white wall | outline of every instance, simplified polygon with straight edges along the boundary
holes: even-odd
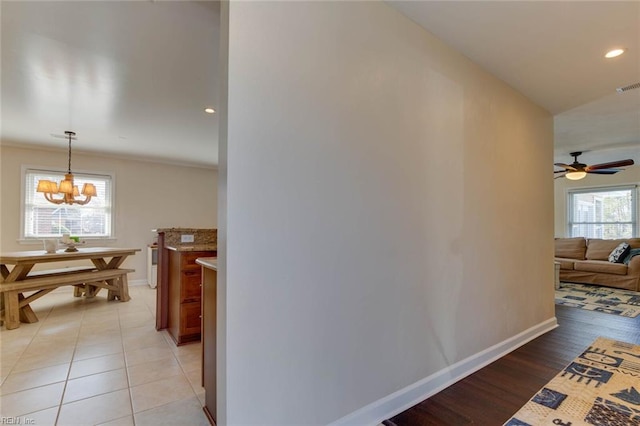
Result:
[[[555,179],[554,188],[554,197],[555,205],[554,209],[555,217],[555,237],[567,237],[567,197],[569,189],[580,188],[609,186],[622,185],[640,185],[640,165],[633,165],[635,166],[625,167],[623,171],[613,175],[603,175],[589,174],[583,179],[577,181],[573,181],[563,178]]]
[[[325,424],[338,420],[388,396],[553,318],[553,185],[548,166],[553,162],[551,116],[381,2],[233,2],[223,7],[223,20],[229,19],[228,86],[228,122],[222,126],[220,180],[226,183],[226,196],[219,206],[227,221],[221,224],[220,295],[227,311],[219,317],[224,357],[218,369],[227,375],[220,381],[219,424]],[[366,415],[351,417],[350,424],[361,424]]]
[[[125,267],[136,269],[130,280],[146,280],[146,246],[154,241],[155,234],[150,230],[160,227],[192,227],[215,228],[217,211],[217,173],[215,169],[197,168],[82,154],[73,152],[73,170],[115,172],[115,226],[116,240],[108,243],[88,242],[93,245],[142,248],[141,252],[126,260]],[[48,151],[10,146],[0,146],[0,171],[2,196],[0,200],[0,251],[35,250],[42,249],[42,243],[26,244],[19,242],[20,231],[21,165],[49,167],[65,169],[67,158],[67,151]]]

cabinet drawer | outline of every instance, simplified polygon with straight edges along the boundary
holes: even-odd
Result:
[[[201,270],[188,270],[181,273],[181,302],[194,301],[199,301],[201,297]]]
[[[202,267],[196,263],[196,258],[206,257],[210,255],[210,252],[204,251],[196,251],[194,252],[182,252],[181,259],[181,267],[184,271],[184,269],[199,269]]]
[[[195,334],[199,334],[201,330],[201,306],[199,302],[192,302],[188,303],[181,304],[181,334],[186,335]]]

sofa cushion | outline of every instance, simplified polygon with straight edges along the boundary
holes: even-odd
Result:
[[[574,238],[555,238],[555,257],[559,258],[572,259],[576,259],[581,260],[585,259],[586,245],[586,239],[582,237],[578,237]],[[608,256],[611,250],[609,250]]]
[[[611,252],[608,258],[608,261],[614,263],[622,263],[631,250],[631,248],[629,244],[625,242],[622,242]]]
[[[631,238],[629,239],[625,239],[624,241],[628,243],[630,245],[631,249],[638,248],[640,248],[640,238]]]
[[[573,270],[574,268],[575,259],[559,258],[555,258],[554,260],[559,263],[560,263],[560,269],[569,270]]]
[[[587,260],[583,261],[574,263],[574,269],[580,271],[603,273],[618,275],[626,275],[628,268],[626,265],[618,263],[612,263],[608,261],[602,261]]]
[[[610,239],[589,239],[587,243],[587,248],[585,256],[587,260],[602,260],[607,261],[610,254],[617,246],[623,242],[627,241],[623,239],[608,240]]]

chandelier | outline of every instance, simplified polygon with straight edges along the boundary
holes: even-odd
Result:
[[[65,175],[65,179],[61,181],[59,185],[55,182],[47,180],[39,180],[37,187],[36,192],[43,193],[46,200],[55,204],[77,204],[82,205],[86,204],[90,201],[92,196],[96,196],[97,192],[95,186],[90,183],[84,183],[81,193],[74,183],[74,177],[71,171],[71,139],[75,136],[75,132],[69,131],[65,131],[69,141],[68,156],[68,171]],[[61,194],[63,198],[54,198],[54,194]],[[84,195],[85,199],[76,199],[80,194]]]

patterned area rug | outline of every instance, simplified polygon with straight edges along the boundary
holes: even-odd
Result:
[[[556,376],[511,418],[503,426],[544,426],[548,425],[583,426],[587,425],[604,426],[640,426],[640,346],[608,339],[600,337],[568,366]]]
[[[598,286],[562,282],[559,289],[555,290],[555,302],[556,304],[629,317],[637,317],[640,313],[640,293],[631,291]]]

